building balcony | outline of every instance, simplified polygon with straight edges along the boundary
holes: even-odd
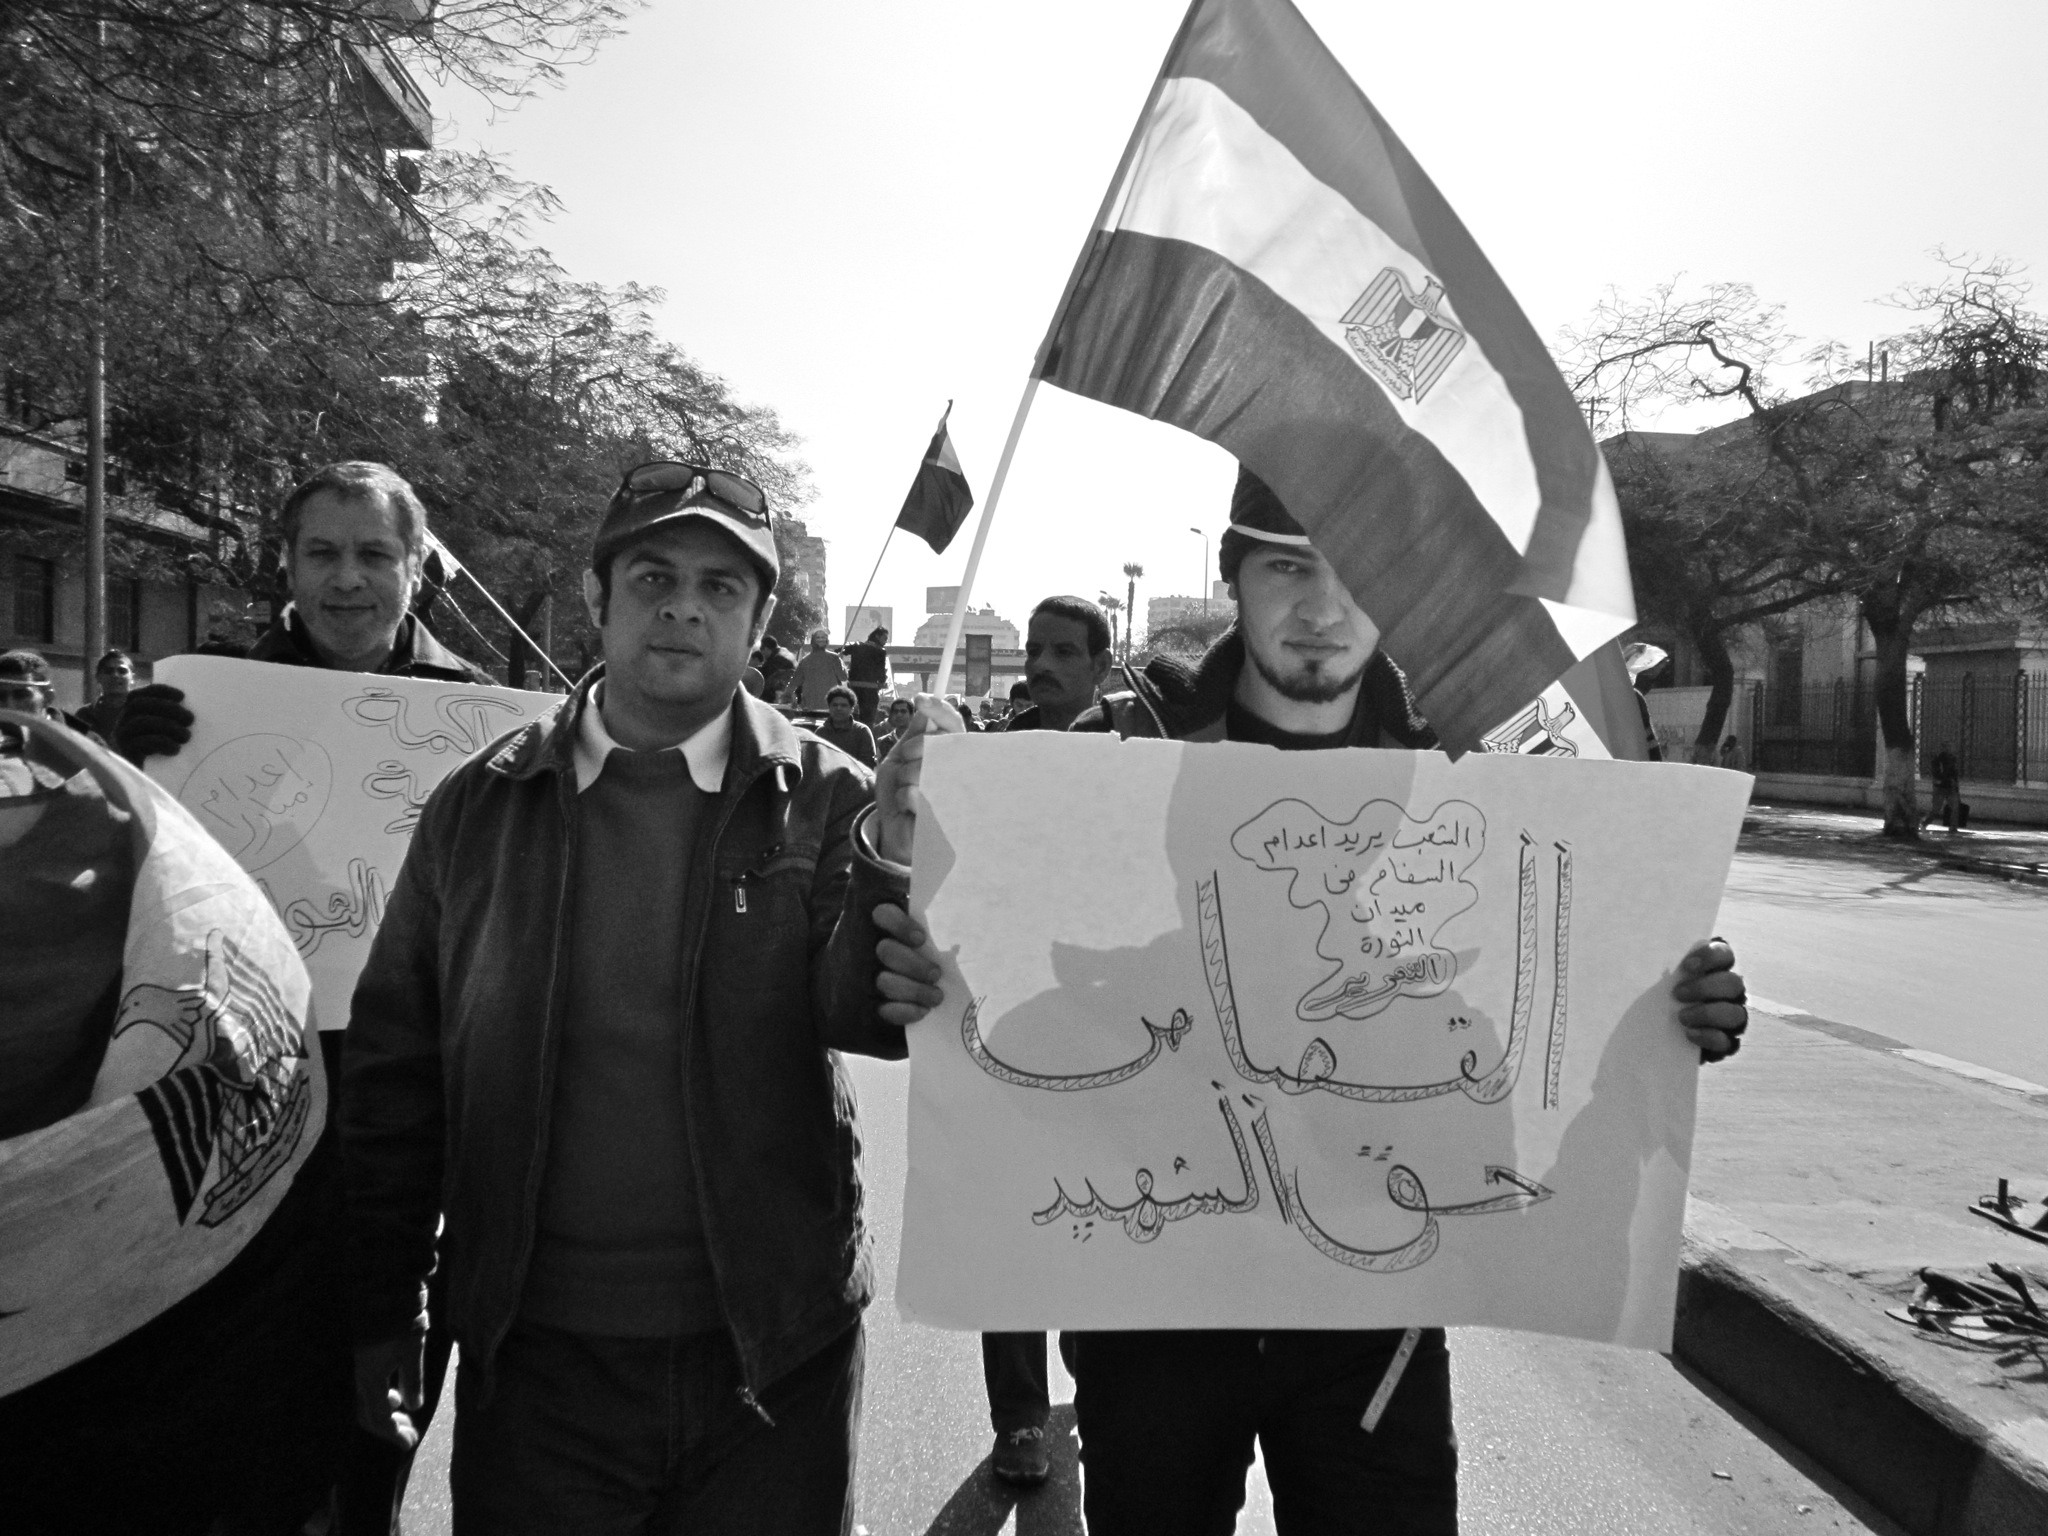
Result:
[[[433,117],[429,100],[393,52],[384,45],[349,45],[357,65],[357,76],[373,133],[383,149],[422,151],[432,148]]]

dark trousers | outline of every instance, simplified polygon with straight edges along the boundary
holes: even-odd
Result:
[[[83,1361],[0,1401],[0,1530],[11,1536],[204,1536],[294,1536],[328,1498],[354,1427],[352,1361],[341,1282],[339,1146],[330,1122],[271,1217],[222,1272],[155,1319]]]
[[[1944,785],[1937,784],[1934,791],[1934,799],[1927,821],[1930,825],[1937,816],[1943,817],[1948,831],[1952,833],[1957,830],[1961,807],[1959,784]]]
[[[1249,1331],[1072,1333],[1063,1336],[1063,1352],[1075,1374],[1086,1522],[1091,1536],[1172,1531],[1178,1536],[1224,1535],[1234,1529],[1256,1443],[1263,1453],[1280,1535],[1371,1532],[1375,1536],[1456,1536],[1456,1445],[1452,1428],[1449,1362],[1442,1330],[1426,1330],[1373,1433],[1360,1422],[1398,1347],[1400,1332]]]
[[[357,1427],[348,1447],[337,1490],[334,1536],[402,1536],[401,1512],[416,1453]],[[424,1442],[442,1391],[453,1347],[453,1337],[440,1320],[445,1318],[445,1269],[437,1270],[429,1285],[429,1317],[435,1321],[423,1347],[422,1406],[409,1415]]]
[[[1044,1428],[1050,1416],[1045,1333],[984,1333],[981,1337],[985,1380],[992,1425],[999,1436],[1024,1428]]]
[[[664,1533],[848,1533],[852,1527],[854,1466],[863,1365],[862,1330],[857,1325],[791,1373],[759,1390],[759,1412],[740,1397],[745,1385],[729,1335],[722,1330],[668,1339],[605,1338],[519,1323],[499,1347],[486,1393],[483,1371],[459,1371],[451,1480],[456,1536]]]
[[[877,722],[877,708],[882,685],[873,683],[854,682],[849,685],[856,696],[855,719],[873,728]]]

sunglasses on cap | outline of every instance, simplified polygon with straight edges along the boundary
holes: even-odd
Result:
[[[625,474],[620,486],[620,494],[637,497],[688,492],[701,479],[703,493],[716,498],[729,512],[756,527],[766,527],[770,521],[765,493],[754,482],[722,470],[678,461],[657,461],[636,467]]]

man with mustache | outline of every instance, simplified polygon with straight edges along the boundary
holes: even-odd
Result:
[[[291,492],[278,515],[289,601],[246,654],[249,661],[487,685],[496,680],[440,643],[412,610],[423,586],[428,532],[426,509],[412,485],[388,465],[353,460],[321,467]],[[300,1399],[337,1402],[340,1511],[345,1534],[394,1529],[410,1469],[410,1452],[349,1430],[346,1318],[337,1284],[343,1223],[335,1107],[340,1083],[342,1020],[332,1020],[320,1035],[330,1096],[328,1126],[265,1234],[303,1233],[297,1246],[326,1255],[311,1266],[319,1292],[291,1297],[302,1347],[278,1350],[277,1378],[288,1386],[292,1372],[317,1372],[319,1382],[298,1388]],[[190,739],[194,717],[180,688],[155,684],[131,690],[115,725],[115,749],[140,767],[150,755],[176,755]],[[437,1336],[430,1345],[422,1406],[417,1418],[422,1433],[438,1396],[449,1352],[446,1338]],[[291,1244],[276,1234],[279,1251]]]
[[[1032,612],[1025,641],[1026,679],[1031,705],[1011,716],[1004,730],[1066,730],[1095,703],[1097,692],[1113,664],[1108,618],[1096,604],[1078,596],[1062,595],[1043,599]]]
[[[888,1005],[937,1001],[921,979],[888,991],[892,953],[877,924],[901,926],[910,823],[897,794],[873,810],[870,772],[740,687],[773,610],[779,560],[761,488],[715,466],[656,461],[627,473],[598,527],[583,593],[605,660],[560,706],[458,767],[429,798],[352,1002],[342,1115],[350,1198],[360,1423],[398,1445],[414,1437],[422,1293],[429,1273],[446,1273],[443,1319],[462,1344],[452,1476],[456,1528],[502,1532],[755,1530],[798,1533],[848,1530],[862,1374],[862,1311],[873,1289],[857,1165],[858,1125],[841,1050],[900,1059],[907,1047]]]

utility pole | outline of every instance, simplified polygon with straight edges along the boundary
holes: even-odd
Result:
[[[92,144],[92,199],[90,215],[90,257],[88,307],[89,341],[87,394],[86,501],[84,519],[85,565],[84,633],[81,666],[81,699],[91,703],[96,664],[107,648],[106,615],[106,339],[105,335],[107,170],[105,131],[96,107]],[[96,24],[96,42],[104,52],[105,22]]]
[[[542,645],[544,653],[543,664],[540,674],[540,682],[545,688],[546,665],[552,661],[554,638],[554,600],[551,592],[543,599],[541,631]]]

